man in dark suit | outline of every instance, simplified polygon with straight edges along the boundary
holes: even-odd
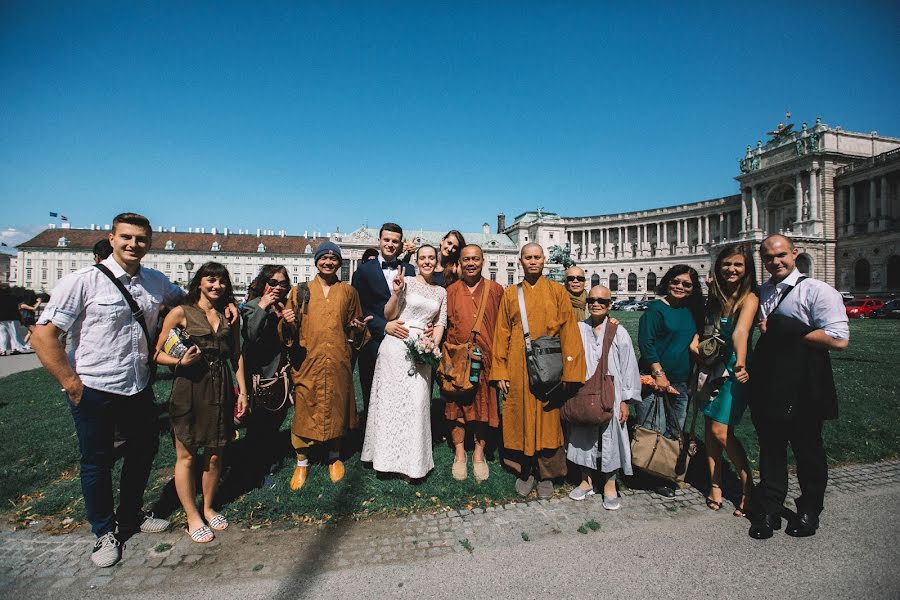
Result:
[[[380,253],[376,260],[369,260],[360,264],[352,277],[352,286],[357,290],[364,315],[373,317],[369,323],[371,339],[360,351],[358,358],[359,371],[364,403],[364,412],[368,409],[375,364],[381,342],[385,335],[392,335],[400,339],[407,339],[409,331],[401,320],[387,321],[384,316],[384,308],[391,295],[390,283],[396,275],[398,268],[404,269],[405,275],[414,276],[416,271],[410,264],[398,262],[398,256],[403,246],[403,232],[401,227],[394,223],[384,223],[379,232],[379,243]]]

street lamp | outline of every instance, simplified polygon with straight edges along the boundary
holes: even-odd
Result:
[[[188,285],[190,284],[191,278],[191,272],[195,266],[193,262],[188,258],[185,262],[184,265],[187,271],[187,277]]]

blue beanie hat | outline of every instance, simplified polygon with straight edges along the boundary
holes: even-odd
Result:
[[[319,244],[317,247],[314,254],[314,263],[317,263],[320,258],[328,254],[332,254],[341,262],[343,261],[340,248],[338,245],[329,241]]]

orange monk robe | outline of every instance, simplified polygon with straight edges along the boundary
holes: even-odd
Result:
[[[308,283],[310,295],[307,313],[302,315],[299,337],[300,353],[303,359],[299,367],[291,370],[294,385],[295,409],[291,430],[294,435],[307,439],[322,442],[341,437],[357,423],[355,396],[352,375],[351,349],[346,328],[354,318],[363,318],[357,292],[351,285],[341,282],[332,285],[326,298],[318,275]],[[282,320],[279,325],[279,332],[285,345],[290,349],[298,342],[296,328]],[[298,298],[298,286],[288,296],[285,308],[301,313]]]
[[[546,404],[534,396],[529,386],[525,355],[524,338],[516,286],[510,286],[505,291],[500,307],[493,343],[493,363],[490,375],[490,381],[509,381],[509,393],[503,402],[503,439],[505,448],[532,456],[544,450],[558,450],[564,445],[563,435],[558,408],[545,410]],[[560,337],[563,363],[563,382],[585,383],[586,366],[580,332],[572,308],[568,293],[562,285],[540,277],[534,286],[523,280],[525,302],[531,339],[547,335]]]
[[[499,427],[499,414],[496,388],[489,384],[493,355],[492,349],[495,326],[500,305],[504,292],[502,286],[483,277],[472,292],[461,279],[447,287],[447,313],[448,321],[446,339],[449,343],[462,344],[469,341],[474,326],[485,285],[489,286],[484,315],[476,342],[482,353],[482,368],[479,383],[472,395],[467,395],[460,398],[448,398],[445,407],[445,418],[452,421],[463,418],[466,422],[485,422],[491,427]]]

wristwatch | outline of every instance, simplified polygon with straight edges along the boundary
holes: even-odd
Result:
[[[663,369],[659,369],[658,370],[654,370],[651,372],[651,376],[655,378],[665,374],[664,370]]]

